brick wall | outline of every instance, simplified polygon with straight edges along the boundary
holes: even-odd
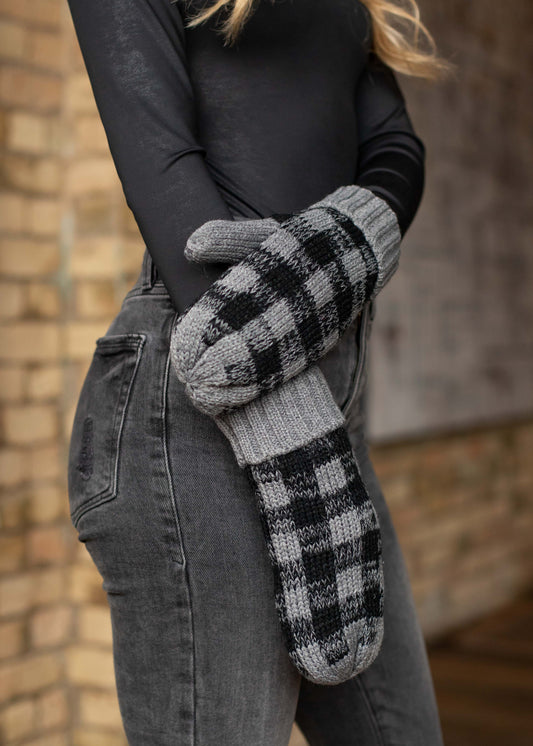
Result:
[[[3,0],[0,9],[0,136],[3,150],[0,174],[0,485],[2,490],[0,556],[0,741],[8,746],[117,746],[125,744],[114,689],[108,607],[101,580],[69,520],[65,479],[66,449],[77,396],[98,336],[104,332],[140,267],[143,244],[124,199],[92,97],[66,3],[59,0]],[[513,424],[373,448],[372,454],[406,554],[420,616],[428,638],[507,600],[532,581],[533,569],[527,542],[533,521],[533,462],[529,457],[533,444],[533,423]]]
[[[533,560],[531,556],[531,535],[533,528],[533,422],[473,430],[396,444],[371,447],[372,459],[393,516],[409,569],[416,602],[427,641],[431,640],[451,629],[501,606],[531,586],[533,581]]]
[[[63,93],[63,39],[60,2],[49,0],[32,3],[19,0],[3,0],[0,19],[0,48],[2,56],[0,75],[0,136],[2,140],[0,255],[0,314],[1,318],[0,365],[1,430],[0,483],[2,488],[0,570],[0,741],[7,744],[18,743],[52,746],[66,745],[70,711],[64,650],[72,631],[73,612],[67,584],[71,534],[65,519],[65,490],[63,482],[61,429],[62,373],[62,302],[59,278],[61,259],[59,235],[61,216],[61,116]]]
[[[66,3],[59,0],[3,0],[0,9],[0,136],[3,148],[0,176],[0,485],[2,489],[0,555],[0,743],[42,746],[125,744],[114,689],[108,607],[101,581],[70,523],[65,478],[68,438],[77,397],[97,336],[102,334],[139,269],[143,245],[121,190],[94,103]]]

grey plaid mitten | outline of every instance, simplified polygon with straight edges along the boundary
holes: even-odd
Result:
[[[275,602],[289,656],[301,674],[317,683],[336,684],[355,676],[371,664],[380,649],[383,633],[383,571],[378,518],[362,480],[345,427],[344,417],[334,400],[321,370],[313,365],[280,386],[237,408],[214,416],[214,420],[230,441],[239,465],[245,469],[256,496],[275,581]],[[244,222],[214,221],[205,224],[190,237],[185,254],[193,261],[241,261],[279,226],[275,217]],[[174,335],[172,350],[173,359],[178,352]]]
[[[297,375],[324,356],[336,343],[367,302],[375,296],[392,275],[398,264],[401,235],[396,214],[384,200],[362,186],[350,185],[340,187],[320,201],[297,213],[249,221],[208,221],[191,234],[185,252],[189,259],[200,260],[209,254],[209,261],[225,260],[230,250],[239,244],[244,254],[239,262],[222,273],[201,297],[177,318],[172,331],[175,371],[199,410],[212,415],[240,406]]]
[[[357,675],[371,664],[379,651],[383,636],[384,582],[381,537],[377,515],[361,477],[345,426],[344,416],[334,400],[324,375],[316,364],[277,388],[230,412],[215,416],[214,420],[230,442],[240,467],[244,469],[254,491],[274,576],[275,602],[285,644],[292,662],[303,676],[318,684],[338,684]]]

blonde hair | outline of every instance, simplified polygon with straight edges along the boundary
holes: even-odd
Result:
[[[409,75],[432,79],[443,77],[455,68],[451,63],[438,56],[435,42],[431,34],[421,20],[418,5],[415,0],[360,0],[371,16],[373,35],[372,51],[384,62],[396,71]],[[233,45],[252,11],[255,0],[216,0],[213,4],[200,12],[187,23],[187,27],[194,27],[206,21],[221,9],[225,9],[228,13],[221,27],[225,45]],[[427,46],[426,50],[420,47],[421,36]]]

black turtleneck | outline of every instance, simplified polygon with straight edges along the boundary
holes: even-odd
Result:
[[[423,194],[425,147],[414,131],[394,72],[370,52],[372,28],[368,11],[359,0],[258,0],[235,47],[225,46],[215,26],[221,15],[193,29],[185,29],[188,8],[200,8],[175,0],[68,0],[75,28],[112,155],[127,199],[147,248],[178,312],[183,310],[203,293],[228,265],[193,265],[182,254],[189,233],[210,218],[260,217],[303,209],[342,185],[353,183],[366,186],[387,201],[397,215],[402,235],[409,229]]]

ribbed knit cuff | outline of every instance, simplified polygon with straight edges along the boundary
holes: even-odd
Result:
[[[229,412],[214,417],[215,422],[231,443],[238,463],[241,468],[248,464],[258,464],[274,456],[290,452],[312,441],[344,423],[345,418],[335,401],[325,377],[318,365],[313,365],[301,373],[287,381],[282,385],[261,395],[247,404]]]
[[[340,187],[316,204],[327,205],[337,209],[345,214],[361,229],[374,253],[378,264],[378,277],[373,293],[373,297],[381,290],[395,272],[399,261],[400,245],[402,237],[396,214],[387,202],[366,188],[356,185],[348,185]]]

